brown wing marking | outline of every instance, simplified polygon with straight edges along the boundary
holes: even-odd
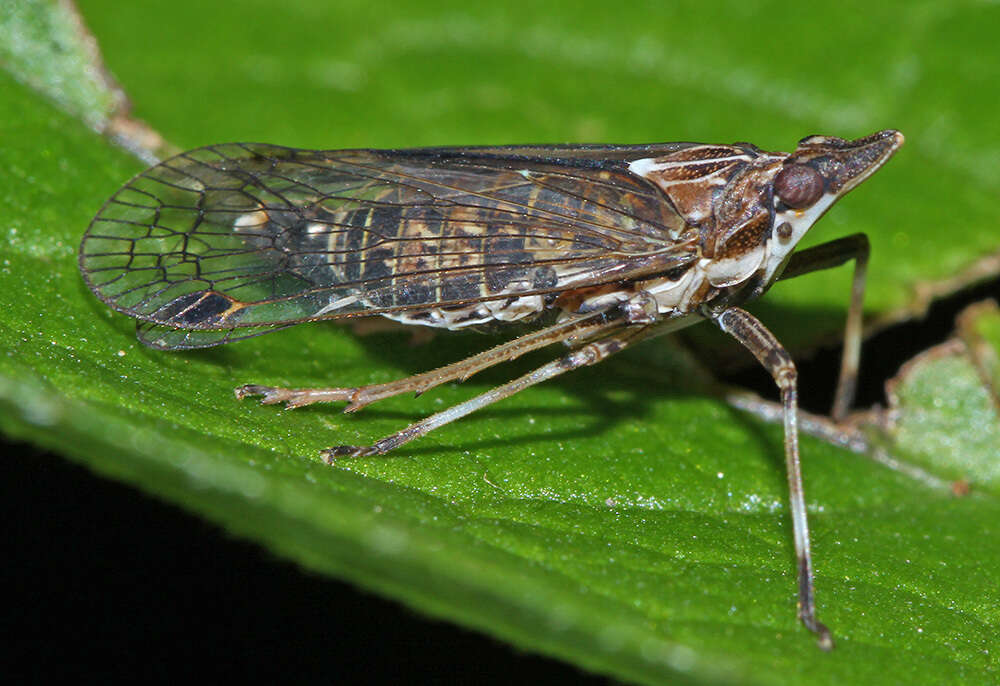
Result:
[[[622,165],[468,154],[464,152],[303,151],[260,144],[230,144],[189,151],[140,174],[113,195],[91,223],[80,250],[80,267],[89,286],[109,305],[139,319],[168,327],[201,330],[269,327],[312,319],[400,311],[552,291],[653,274],[688,263],[695,255],[692,241],[675,239],[679,221],[649,184],[622,171]]]

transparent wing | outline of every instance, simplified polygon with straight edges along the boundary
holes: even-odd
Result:
[[[659,191],[626,171],[625,160],[660,153],[652,146],[592,146],[582,149],[557,147],[434,149],[407,151],[305,151],[260,144],[227,144],[182,153],[138,175],[108,200],[91,224],[80,248],[80,268],[90,288],[110,306],[153,325],[207,332],[248,327],[252,331],[187,337],[195,345],[213,345],[303,320],[453,306],[532,293],[547,293],[658,273],[689,263],[696,256],[692,240],[677,240],[682,223]],[[158,347],[174,347],[170,337],[152,325],[144,339]]]
[[[147,321],[140,321],[137,325],[137,338],[145,345],[156,350],[181,350],[211,347],[258,336],[292,326],[293,324],[253,326],[218,330],[195,330],[176,328],[157,324]]]

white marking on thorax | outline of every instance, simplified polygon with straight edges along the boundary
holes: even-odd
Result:
[[[631,172],[644,177],[651,173],[668,169],[680,167],[689,167],[693,166],[715,164],[722,161],[751,161],[751,158],[743,154],[721,157],[715,157],[706,159],[663,161],[658,163],[657,158],[640,158],[629,163],[628,167]]]
[[[769,254],[764,264],[764,282],[770,282],[775,276],[777,270],[795,248],[808,230],[838,198],[837,194],[826,193],[813,205],[805,210],[796,210],[792,209],[776,214],[774,222],[775,227],[786,221],[792,228],[792,235],[786,240],[782,240],[776,237],[771,237]]]
[[[688,211],[686,217],[687,221],[694,223],[700,222],[705,219],[708,215],[704,212],[697,208],[693,208]],[[671,233],[679,233],[681,232],[675,231]]]
[[[644,178],[648,178],[652,174],[663,171],[683,167],[697,167],[703,165],[715,165],[721,162],[734,162],[741,161],[749,163],[753,162],[753,157],[743,154],[702,159],[659,161],[663,158],[642,158],[632,161],[628,165],[629,171]],[[675,185],[680,185],[692,183],[707,183],[711,185],[723,185],[727,182],[728,174],[731,169],[731,165],[724,165],[708,174],[700,175],[689,178],[670,180],[659,178],[655,179],[656,183],[664,188]]]
[[[683,312],[688,310],[691,296],[699,289],[706,277],[701,262],[691,266],[678,280],[672,280],[665,278],[644,284],[643,289],[655,299],[659,313],[664,314],[676,312]]]
[[[644,282],[641,288],[642,293],[652,296],[655,301],[659,314],[670,314],[688,311],[691,297],[698,291],[706,277],[702,264],[695,264],[678,279],[672,280],[666,277]],[[636,296],[636,292],[631,290],[623,290],[599,294],[583,301],[578,311],[593,311],[610,308],[625,302]]]
[[[763,245],[745,252],[738,257],[726,258],[703,258],[699,261],[698,266],[712,285],[718,287],[732,286],[748,279],[766,263],[772,238],[768,238]]]

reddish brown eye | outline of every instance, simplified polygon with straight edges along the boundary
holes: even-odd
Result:
[[[824,181],[821,175],[810,166],[799,164],[793,164],[784,168],[777,176],[774,181],[774,192],[783,203],[791,208],[800,209],[808,207],[815,203],[824,193]]]

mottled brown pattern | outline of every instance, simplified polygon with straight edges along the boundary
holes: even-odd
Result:
[[[725,199],[728,195],[721,191],[732,177],[745,169],[749,158],[742,149],[732,146],[701,146],[681,151],[655,159],[656,169],[647,175],[663,192],[672,207],[687,224],[712,231],[717,223],[714,215],[717,197]]]
[[[470,318],[497,314],[508,304],[515,309],[551,307],[561,291],[656,279],[706,258],[724,257],[733,264],[712,276],[716,285],[740,278],[751,263],[738,255],[762,248],[773,222],[772,179],[785,163],[805,164],[823,174],[829,188],[846,193],[896,144],[890,132],[851,142],[829,137],[805,138],[792,156],[763,152],[748,144],[706,146],[688,143],[627,146],[540,146],[406,150],[305,151],[258,144],[216,145],[184,153],[138,175],[109,200],[92,223],[81,248],[80,265],[89,285],[106,303],[147,323],[149,332],[158,325],[190,329],[185,345],[214,345],[238,337],[198,332],[243,328],[256,333],[300,321],[367,314],[435,318],[434,312],[466,312]],[[231,302],[227,309],[198,318],[205,308],[185,307],[186,302],[223,302]],[[439,317],[436,326],[451,326],[456,319]],[[629,169],[641,160],[641,174]]]
[[[740,147],[733,145],[699,145],[686,148],[669,154],[657,159],[657,162],[666,161],[692,163],[694,168],[702,166],[707,162],[712,167],[719,159],[743,154],[744,150]]]
[[[424,308],[476,308],[476,302],[618,281],[688,264],[697,257],[696,237],[691,233],[678,240],[685,223],[655,187],[627,170],[629,160],[673,152],[686,145],[447,149],[404,151],[303,151],[264,145],[232,144],[187,152],[139,175],[110,199],[93,223],[81,251],[81,265],[93,288],[111,305],[149,322],[200,329],[272,326],[304,320],[367,313],[424,312]],[[203,320],[176,319],[175,301],[209,292],[223,293],[236,304],[224,315]],[[203,337],[213,345],[219,336]]]
[[[772,223],[769,213],[764,210],[750,216],[732,229],[716,243],[712,252],[713,256],[718,259],[733,258],[758,249],[770,238]]]
[[[801,140],[797,150],[788,160],[788,164],[809,164],[824,177],[828,192],[845,193],[865,179],[877,164],[895,149],[898,144],[893,132],[882,131],[860,139],[850,140],[829,136],[810,136]]]

